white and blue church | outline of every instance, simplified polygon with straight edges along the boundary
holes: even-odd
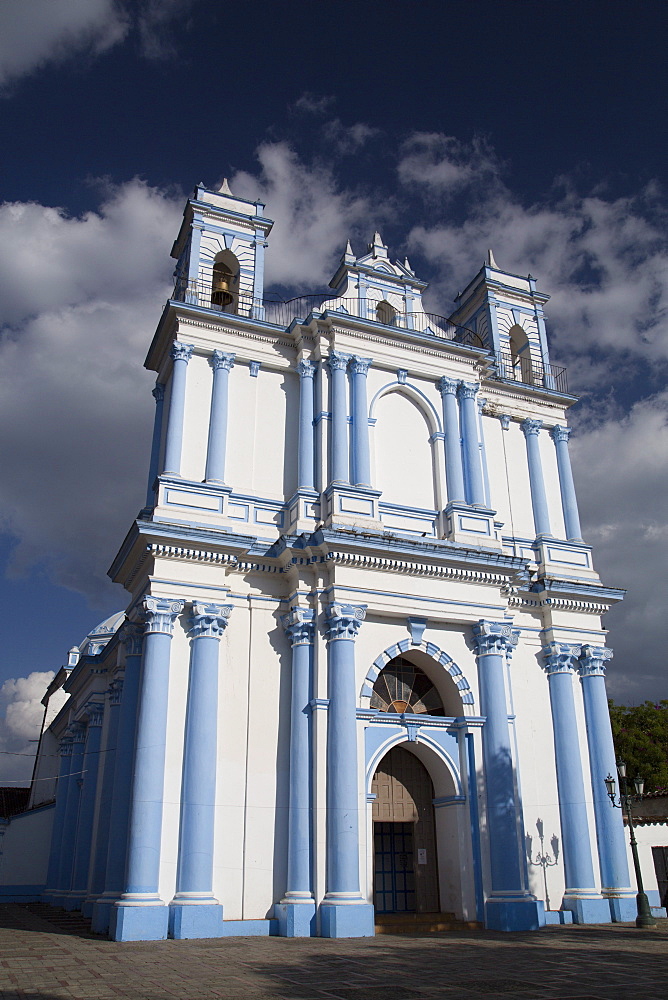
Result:
[[[544,311],[547,299],[534,278],[503,272],[490,252],[446,318],[424,311],[424,285],[407,261],[394,262],[378,232],[359,258],[348,243],[327,292],[279,302],[265,298],[262,279],[273,226],[263,204],[236,197],[225,181],[217,190],[196,186],[174,245],[176,286],[162,313],[144,365],[156,374],[154,427],[146,499],[108,573],[128,591],[127,609],[97,626],[69,655],[45,694],[45,717],[28,810],[4,825],[4,898],[38,899],[91,917],[93,929],[120,941],[255,935],[367,937],[387,918],[453,918],[500,931],[536,930],[547,922],[601,923],[634,919],[636,910],[621,814],[608,799],[604,778],[616,771],[604,676],[611,655],[600,618],[623,594],[600,583],[581,532],[570,462],[566,373],[550,363]]]

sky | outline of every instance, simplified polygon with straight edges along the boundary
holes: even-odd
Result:
[[[145,497],[153,409],[152,376],[142,362],[170,288],[172,247],[186,197],[198,181],[211,187],[227,175],[235,194],[264,201],[275,224],[267,257],[267,289],[288,295],[324,288],[349,238],[359,254],[378,227],[394,258],[409,256],[413,269],[428,282],[427,309],[448,315],[455,295],[477,271],[489,246],[503,269],[533,276],[551,297],[547,312],[552,363],[566,366],[578,404],[570,411],[571,451],[583,525],[604,584],[627,589],[627,598],[604,618],[614,655],[608,669],[609,694],[626,705],[666,698],[668,427],[668,286],[665,104],[667,23],[663,1],[558,0],[357,0],[241,0],[233,5],[213,0],[2,0],[0,6],[0,354],[0,629],[0,784],[29,779],[45,683],[93,626],[126,603],[126,594],[105,573]]]

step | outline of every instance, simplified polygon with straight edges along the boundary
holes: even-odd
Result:
[[[459,919],[452,913],[435,913],[415,914],[407,913],[380,914],[376,915],[375,930],[377,935],[384,934],[430,934],[466,930],[479,930],[484,925],[475,921],[464,921]]]

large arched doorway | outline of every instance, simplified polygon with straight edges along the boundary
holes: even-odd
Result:
[[[377,913],[427,913],[439,911],[438,867],[433,799],[434,791],[430,776],[422,762],[413,754],[401,746],[394,746],[378,765],[372,781],[372,792],[375,796],[372,807],[374,842],[374,904]]]

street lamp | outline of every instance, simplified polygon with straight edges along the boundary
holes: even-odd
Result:
[[[617,760],[616,765],[620,783],[620,789],[619,802],[616,801],[616,780],[610,774],[604,779],[607,792],[613,807],[620,808],[626,812],[630,834],[630,841],[637,883],[637,908],[636,927],[656,927],[656,922],[652,915],[647,896],[644,891],[632,816],[632,806],[635,801],[642,798],[644,790],[644,780],[638,776],[634,780],[635,794],[630,794],[627,789],[626,770],[626,763],[622,760]]]

